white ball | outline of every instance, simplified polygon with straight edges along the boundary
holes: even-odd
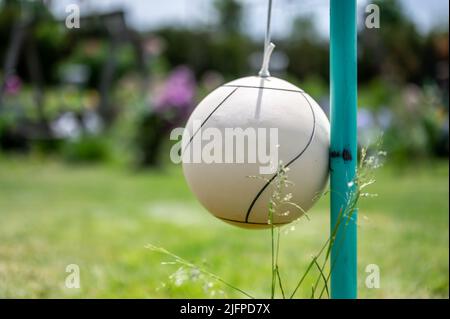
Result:
[[[195,109],[187,122],[186,129],[191,136],[183,136],[183,145],[189,147],[196,133],[193,126],[194,121],[201,124],[202,131],[208,128],[216,128],[225,133],[225,128],[278,128],[278,158],[284,165],[290,167],[286,178],[294,184],[285,190],[292,195],[291,202],[298,204],[304,211],[308,210],[327,185],[329,168],[329,121],[320,107],[307,93],[286,81],[273,77],[264,78],[255,76],[242,78],[223,85],[205,97]],[[195,163],[183,159],[183,171],[189,187],[206,209],[216,217],[231,224],[246,228],[269,228],[268,205],[273,189],[264,179],[249,178],[249,176],[259,176],[270,179],[276,175],[260,175],[261,163]],[[276,213],[273,217],[273,223],[278,226],[288,224],[303,215],[301,210],[289,207],[289,214]]]

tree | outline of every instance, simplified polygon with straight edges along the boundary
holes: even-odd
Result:
[[[364,81],[380,74],[387,80],[400,83],[405,82],[420,82],[422,74],[421,64],[421,55],[424,47],[421,35],[418,32],[414,23],[406,14],[404,9],[399,1],[391,0],[387,1],[383,0],[375,0],[373,3],[381,8],[380,23],[380,28],[370,29],[366,28],[362,29],[359,35],[360,39],[360,62],[365,62],[360,64],[360,80]]]
[[[218,25],[220,30],[228,34],[236,34],[240,33],[242,24],[242,5],[238,1],[234,0],[215,0],[214,5],[219,15]]]

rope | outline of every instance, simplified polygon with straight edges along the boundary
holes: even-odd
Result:
[[[271,22],[272,4],[272,0],[268,0],[268,6],[267,21],[265,37],[264,48],[264,53],[262,65],[261,69],[259,72],[259,76],[262,77],[270,77],[269,67],[270,59],[272,53],[275,47],[275,46],[271,41]]]

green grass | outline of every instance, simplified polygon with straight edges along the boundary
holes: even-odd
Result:
[[[179,286],[168,284],[168,276],[176,270],[175,266],[160,264],[169,258],[145,248],[148,243],[163,247],[189,260],[203,265],[229,282],[258,297],[269,297],[271,282],[270,231],[247,231],[230,226],[212,217],[198,204],[187,188],[179,167],[169,167],[161,172],[132,172],[122,168],[101,166],[70,166],[56,162],[15,158],[0,160],[0,297],[51,298],[55,297],[76,298],[96,297],[153,298],[191,298],[210,297],[201,280],[186,282]],[[402,167],[386,167],[377,172],[377,182],[371,189],[379,197],[363,199],[360,207],[359,232],[359,296],[366,298],[449,297],[448,161],[424,165]],[[293,289],[302,272],[328,236],[328,198],[323,198],[310,212],[310,221],[303,219],[282,238],[280,258],[281,274],[289,292]],[[365,267],[369,264],[378,264],[381,272],[381,289],[368,289],[365,285]],[[81,276],[81,289],[65,289],[66,265],[79,264]],[[315,277],[310,277],[297,297],[308,297]],[[225,297],[242,297],[236,292],[217,284],[215,288],[224,290]]]

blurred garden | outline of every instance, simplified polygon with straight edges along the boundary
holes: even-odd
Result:
[[[225,82],[244,76],[257,74],[262,57],[262,40],[247,33],[244,26],[246,2],[235,0],[210,0],[215,19],[209,25],[163,26],[144,31],[135,29],[127,23],[125,10],[115,9],[105,12],[81,12],[80,28],[66,28],[65,18],[53,14],[51,1],[0,0],[0,248],[0,297],[114,297],[137,298],[242,296],[212,280],[190,274],[170,275],[177,269],[160,263],[166,258],[144,248],[149,243],[164,246],[189,260],[203,263],[229,281],[265,298],[270,285],[270,240],[266,232],[245,231],[226,225],[208,215],[189,191],[180,166],[169,162],[170,130],[183,125],[199,101],[211,91]],[[381,9],[380,29],[359,28],[359,94],[358,128],[360,147],[368,147],[382,138],[382,149],[387,155],[385,165],[376,172],[376,182],[372,190],[378,197],[364,199],[360,208],[360,295],[366,298],[449,298],[448,268],[449,246],[448,217],[449,95],[449,47],[448,20],[423,33],[406,13],[402,1],[374,0]],[[271,75],[286,79],[308,92],[329,115],[329,42],[317,29],[314,19],[301,14],[293,21],[290,33],[275,39],[277,47],[272,58]],[[328,197],[312,209],[309,220],[303,220],[286,231],[281,261],[288,269],[283,275],[293,281],[328,234]],[[378,263],[381,270],[381,289],[367,289],[364,285],[365,266]],[[81,270],[81,289],[64,288],[65,266],[78,263]],[[358,20],[366,19],[363,9]],[[308,296],[306,290],[296,297]]]

